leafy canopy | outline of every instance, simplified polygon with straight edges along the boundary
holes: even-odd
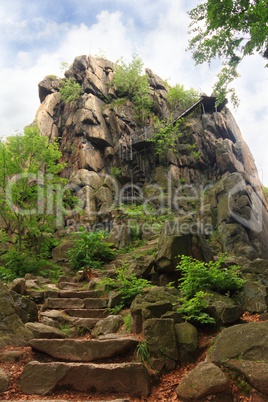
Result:
[[[189,12],[191,20],[191,32],[195,35],[189,42],[189,48],[192,52],[194,60],[199,64],[206,62],[210,63],[214,59],[218,57],[222,60],[223,67],[218,76],[218,80],[215,85],[214,90],[219,98],[219,102],[223,100],[227,93],[230,93],[232,102],[236,105],[239,103],[233,88],[229,88],[230,83],[238,76],[237,69],[239,64],[245,56],[254,54],[256,52],[262,55],[263,57],[268,58],[268,11],[267,0],[208,0],[201,3]]]

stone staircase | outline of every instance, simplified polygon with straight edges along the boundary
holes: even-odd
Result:
[[[150,379],[147,369],[142,363],[135,361],[135,350],[139,343],[138,338],[132,335],[120,334],[110,334],[93,340],[90,336],[60,339],[54,339],[40,338],[32,339],[29,343],[36,355],[36,360],[32,361],[25,366],[19,380],[19,387],[26,394],[46,395],[63,390],[114,395],[125,394],[139,396],[147,396],[150,392]],[[58,326],[66,324],[72,327],[86,328],[89,332],[95,327],[96,323],[108,316],[107,299],[102,297],[100,292],[95,290],[69,290],[49,291],[40,312],[41,322],[49,320],[52,326]]]

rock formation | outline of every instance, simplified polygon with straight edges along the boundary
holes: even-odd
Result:
[[[69,179],[72,190],[80,198],[82,210],[71,211],[63,220],[63,226],[71,228],[78,224],[91,226],[97,223],[115,224],[113,212],[118,203],[135,196],[146,206],[151,202],[158,211],[166,208],[175,213],[175,227],[169,227],[169,250],[179,242],[191,255],[210,258],[207,242],[210,246],[210,253],[217,254],[223,251],[235,256],[242,256],[251,260],[259,257],[267,258],[268,220],[267,206],[262,193],[262,188],[252,156],[232,115],[224,103],[217,108],[213,97],[203,96],[190,114],[184,114],[184,122],[180,127],[175,149],[170,150],[162,160],[154,151],[155,143],[145,139],[152,136],[154,118],[176,120],[177,115],[170,107],[167,100],[168,89],[166,84],[150,70],[146,69],[154,106],[150,117],[142,121],[136,117],[133,104],[129,99],[118,103],[118,95],[113,85],[114,65],[108,60],[86,56],[79,56],[64,75],[80,83],[84,93],[76,102],[63,103],[59,91],[62,80],[48,75],[39,85],[40,106],[35,117],[42,135],[58,141],[62,152],[62,160],[67,163],[63,174]],[[172,270],[172,255],[167,259],[162,259],[161,249],[166,247],[167,233],[163,232],[158,259],[159,270]]]

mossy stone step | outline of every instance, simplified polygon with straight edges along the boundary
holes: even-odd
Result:
[[[33,339],[29,341],[29,344],[33,349],[46,354],[56,359],[72,362],[88,362],[105,359],[124,354],[131,351],[134,351],[139,342],[136,337],[122,337],[116,338],[102,340],[96,339],[89,340],[73,339]]]
[[[43,307],[43,311],[47,309],[58,309],[62,310],[71,309],[84,309],[82,308],[91,309],[99,309],[106,308],[107,306],[107,299],[101,298],[87,298],[83,299],[79,298],[47,298],[44,303]]]
[[[108,309],[67,309],[63,311],[65,312],[64,313],[71,317],[90,318],[97,318],[101,319],[106,318],[109,314],[109,313]]]
[[[81,291],[83,290],[76,291],[66,290],[62,290],[58,292],[58,297],[61,298],[77,298],[81,299],[92,298],[101,298],[102,296],[102,291],[94,290]]]
[[[130,362],[126,363],[101,364],[85,363],[71,363],[59,362],[41,363],[34,361],[27,364],[24,368],[19,380],[19,386],[22,391],[27,394],[46,395],[63,388],[73,391],[88,392],[115,393],[124,393],[137,396],[147,396],[150,392],[150,379],[147,370],[143,364]]]

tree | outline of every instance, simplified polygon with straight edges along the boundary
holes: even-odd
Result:
[[[268,9],[267,0],[208,0],[203,2],[189,12],[191,20],[191,32],[195,34],[189,42],[189,48],[192,52],[194,60],[199,64],[206,62],[210,63],[212,59],[219,57],[222,61],[223,67],[218,76],[218,80],[214,86],[214,90],[218,96],[218,101],[221,102],[228,93],[230,93],[232,102],[237,105],[238,101],[233,88],[229,87],[230,83],[238,76],[237,68],[239,64],[245,56],[257,53],[261,54],[264,58],[268,58]]]
[[[49,249],[53,246],[54,242],[53,234],[57,224],[56,213],[60,213],[59,208],[63,206],[56,197],[62,197],[63,191],[59,188],[65,188],[66,179],[62,179],[57,175],[65,166],[58,162],[61,154],[56,143],[50,142],[47,137],[41,137],[36,125],[25,127],[24,134],[10,137],[5,141],[0,141],[0,211],[1,231],[0,242],[1,254],[6,251],[3,260],[10,258],[18,260],[18,265],[22,264],[21,259],[31,256],[35,258],[47,258]],[[10,243],[7,251],[6,249],[7,239]]]

